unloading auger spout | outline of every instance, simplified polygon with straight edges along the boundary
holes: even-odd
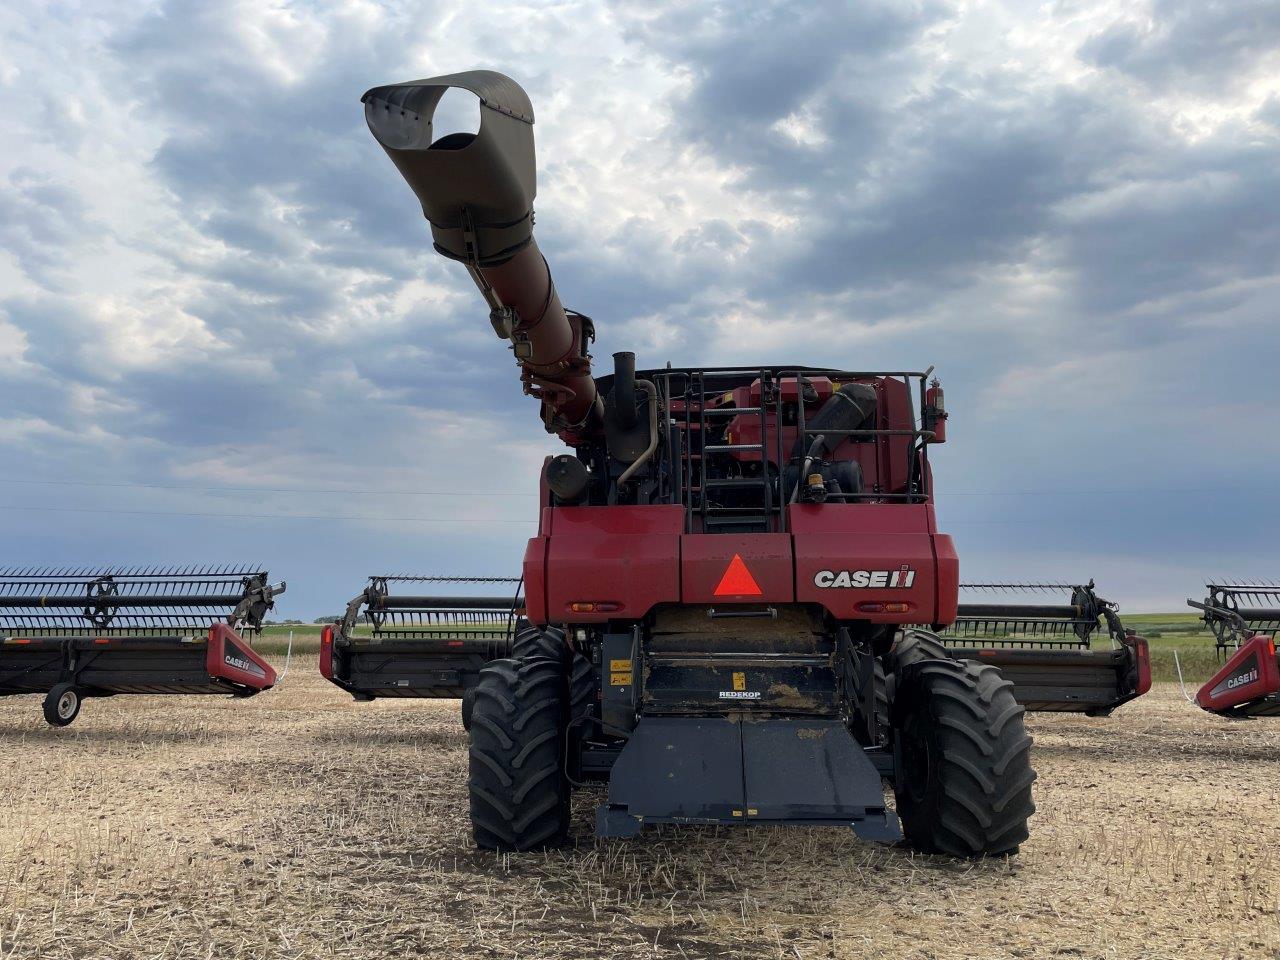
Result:
[[[370,89],[362,98],[369,129],[415,193],[430,224],[436,251],[464,263],[488,303],[497,336],[511,341],[526,392],[540,399],[545,426],[571,444],[599,429],[603,408],[591,371],[588,343],[595,337],[590,319],[563,307],[533,235],[533,204],[536,188],[532,106],[523,89],[509,78],[493,71],[472,71]],[[478,133],[449,133],[436,140],[432,120],[443,95],[452,88],[468,91],[479,99],[481,118]]]

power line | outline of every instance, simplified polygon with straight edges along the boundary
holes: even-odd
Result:
[[[214,518],[260,520],[344,521],[363,522],[419,523],[509,524],[535,525],[536,519],[523,520],[494,518],[399,517],[364,516],[275,514],[247,514],[126,510],[15,505],[0,505],[0,510],[20,512],[86,513],[93,514],[151,516],[193,518]]]
[[[105,488],[153,489],[210,493],[279,493],[319,495],[461,497],[494,497],[536,499],[537,493],[509,491],[484,491],[398,490],[335,488],[224,486],[204,486],[143,482],[0,478],[0,483],[41,486],[79,486]],[[1006,497],[1176,495],[1186,495],[1258,492],[1256,488],[1218,485],[1213,487],[1154,489],[1147,488],[1113,489],[1014,490],[958,491],[941,488],[937,494],[943,500],[949,497]]]
[[[432,496],[455,497],[506,497],[537,498],[537,493],[466,491],[412,491],[304,488],[292,487],[249,487],[203,486],[139,482],[115,482],[99,481],[22,479],[0,478],[0,483],[45,486],[85,486],[89,487],[155,489],[196,492],[261,493],[288,493],[334,495],[358,495]]]

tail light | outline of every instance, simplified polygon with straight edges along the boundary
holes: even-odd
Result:
[[[576,601],[568,604],[569,611],[573,613],[600,613],[615,612],[621,609],[620,603],[605,601]]]
[[[334,675],[333,664],[333,652],[334,630],[330,624],[322,629],[320,640],[319,668],[323,677],[332,681]]]
[[[857,604],[857,609],[864,613],[882,613],[899,614],[909,612],[912,606],[909,602],[882,602],[866,601]]]
[[[1150,690],[1152,683],[1152,676],[1149,647],[1145,638],[1130,634],[1137,664],[1137,680],[1136,695],[1143,695]]]

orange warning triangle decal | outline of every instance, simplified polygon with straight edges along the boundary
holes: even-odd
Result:
[[[714,592],[714,596],[762,596],[763,592],[755,579],[750,572],[739,554],[735,554],[732,559]]]

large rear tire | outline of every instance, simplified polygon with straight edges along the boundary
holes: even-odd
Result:
[[[511,658],[521,660],[536,657],[543,657],[552,659],[561,664],[565,664],[569,659],[571,652],[564,632],[561,628],[550,626],[543,628],[530,624],[525,620],[524,626],[517,629],[511,648]]]
[[[567,837],[570,817],[568,781],[565,776],[563,754],[567,713],[566,681],[561,665],[552,659],[535,657],[523,660],[505,659],[492,661],[481,670],[471,714],[468,781],[473,834],[478,848],[502,851],[530,851],[561,845]]]
[[[901,761],[895,786],[898,810],[907,842],[920,851],[968,858],[1015,854],[1028,836],[1027,820],[1034,813],[1031,786],[1036,777],[1030,762],[1031,739],[1024,730],[1023,709],[1013,697],[1013,683],[1004,680],[997,668],[977,663],[930,657],[895,668],[894,734],[899,740]]]
[[[935,659],[948,660],[953,659],[940,638],[931,632],[919,629],[907,629],[898,637],[891,650],[890,656],[895,674],[904,668],[925,660]]]

